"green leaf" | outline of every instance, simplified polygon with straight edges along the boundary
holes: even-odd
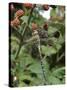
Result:
[[[50,56],[51,54],[55,54],[56,53],[56,49],[50,46],[42,46],[44,45],[41,46],[42,50],[42,54],[43,52],[46,56]]]
[[[65,74],[65,67],[60,67],[62,68],[54,69],[52,73],[52,74],[58,78],[63,78]]]
[[[55,27],[49,26],[48,31],[48,35],[53,35],[53,33],[55,33],[58,29]]]
[[[23,20],[26,24],[28,20],[28,16],[22,16],[21,18],[22,22]]]
[[[51,75],[49,75],[48,78],[48,84],[61,84],[61,81],[57,78]]]
[[[56,10],[54,9],[52,9],[50,13],[50,17],[51,16],[55,17],[56,15]]]
[[[42,71],[40,63],[38,61],[34,61],[33,64],[27,69],[31,71],[32,72],[40,74],[38,73],[42,73]]]
[[[16,42],[18,45],[20,41],[17,37],[14,36],[11,36],[11,41]]]

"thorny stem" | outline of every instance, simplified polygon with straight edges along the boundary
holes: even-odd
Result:
[[[30,14],[28,20],[28,21],[25,26],[22,34],[22,41],[21,39],[20,44],[18,50],[16,54],[15,58],[16,60],[18,56],[22,46],[23,38],[25,34],[25,32],[27,28],[28,24],[29,25],[32,13],[35,7],[35,3],[32,9],[31,8]]]

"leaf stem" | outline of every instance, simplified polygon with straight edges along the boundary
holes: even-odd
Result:
[[[65,54],[63,52],[59,58],[58,56],[57,62],[60,61]]]

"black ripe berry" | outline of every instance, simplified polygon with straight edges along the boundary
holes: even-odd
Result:
[[[56,7],[55,5],[50,5],[50,8],[51,6],[54,10]]]

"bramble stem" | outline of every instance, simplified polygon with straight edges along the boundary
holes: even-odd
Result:
[[[28,25],[29,25],[31,17],[32,14],[35,7],[35,3],[32,9],[31,9],[29,17],[27,22],[22,33],[22,39],[20,40],[20,44],[18,50],[16,54],[15,59],[17,58],[21,49],[23,41],[23,36],[24,38],[25,32],[26,30]]]

